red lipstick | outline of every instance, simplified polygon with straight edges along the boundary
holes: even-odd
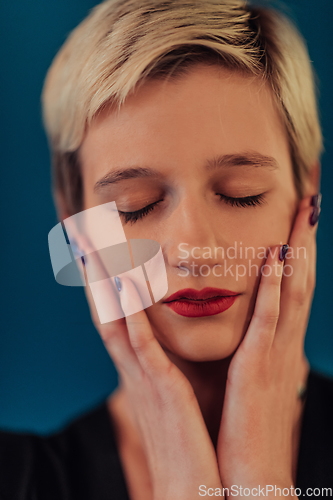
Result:
[[[178,291],[163,301],[165,304],[178,314],[188,317],[198,317],[209,316],[221,313],[231,307],[235,301],[239,293],[224,289],[208,287],[201,290],[197,290],[188,288]]]

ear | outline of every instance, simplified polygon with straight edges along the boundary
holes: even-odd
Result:
[[[314,162],[310,169],[308,176],[305,183],[304,196],[304,197],[311,196],[317,194],[320,190],[321,165],[319,160],[315,161],[317,162]]]

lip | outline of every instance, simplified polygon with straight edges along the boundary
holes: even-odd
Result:
[[[240,294],[229,290],[209,287],[207,287],[201,290],[189,289],[189,288],[181,290],[173,294],[164,301],[165,304],[175,312],[180,315],[187,317],[199,317],[215,315],[223,312],[231,307]]]

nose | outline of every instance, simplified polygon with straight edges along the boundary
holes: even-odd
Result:
[[[193,273],[193,264],[199,267],[203,265],[207,266],[211,269],[222,261],[224,243],[221,239],[221,229],[213,207],[204,202],[195,202],[193,196],[187,196],[180,201],[168,220],[168,224],[166,229],[164,251],[168,265],[175,269],[186,269],[188,272]]]

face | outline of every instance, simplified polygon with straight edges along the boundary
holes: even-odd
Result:
[[[165,298],[145,310],[156,337],[166,350],[183,359],[198,361],[216,360],[230,356],[235,350],[245,333],[252,314],[260,278],[260,266],[265,262],[265,251],[270,246],[286,243],[292,227],[298,200],[294,184],[287,135],[274,103],[270,87],[258,79],[220,68],[198,65],[176,81],[148,81],[128,98],[120,111],[105,111],[96,118],[88,130],[80,150],[84,189],[84,210],[111,201],[116,202],[127,239],[146,238],[158,241],[162,249],[167,271],[169,289]],[[238,294],[234,299],[219,299],[214,306],[198,301],[188,306],[180,301],[168,304],[164,301],[177,291],[191,288],[199,291],[208,287],[228,290]],[[203,310],[205,315],[192,313],[196,310]]]

